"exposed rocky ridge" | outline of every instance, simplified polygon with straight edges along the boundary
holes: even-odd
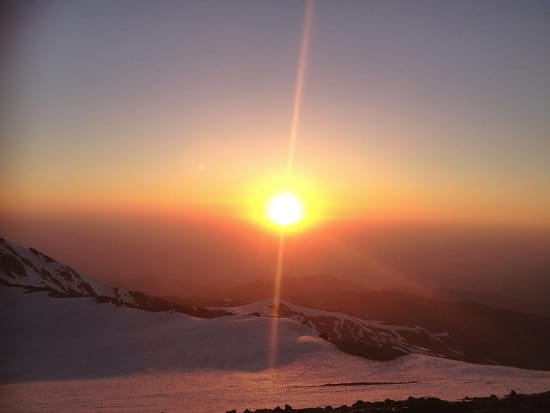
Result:
[[[204,318],[210,318],[230,314],[224,310],[210,310],[206,308],[183,303],[173,303],[165,299],[151,296],[139,291],[129,291],[110,287],[86,278],[68,266],[58,262],[47,255],[33,248],[28,248],[21,247],[0,238],[0,283],[6,285],[25,288],[29,291],[47,291],[51,296],[60,297],[92,297],[99,302],[115,304],[150,311],[174,311]]]
[[[341,350],[347,353],[375,360],[390,360],[406,354],[423,354],[460,360],[464,359],[464,352],[450,343],[450,335],[445,332],[433,333],[421,327],[410,327],[386,324],[374,321],[365,320],[336,313],[324,312],[317,311],[315,315],[308,315],[312,310],[296,306],[281,304],[279,308],[279,315],[290,318],[315,329],[320,332],[321,337],[333,343]]]
[[[388,399],[382,402],[367,402],[359,400],[351,406],[325,407],[294,409],[289,405],[272,409],[245,410],[244,413],[281,413],[285,412],[294,413],[378,413],[392,412],[396,413],[400,412],[417,413],[439,413],[443,412],[458,413],[548,413],[550,409],[550,392],[525,395],[520,395],[513,391],[509,395],[503,398],[499,398],[493,395],[486,397],[467,398],[459,401],[447,401],[436,398],[418,398],[410,397],[406,400],[396,401]],[[237,413],[233,410],[226,413]]]
[[[451,337],[445,332],[432,332],[420,327],[411,327],[387,324],[376,321],[361,319],[342,313],[324,311],[298,306],[285,301],[280,302],[275,312],[272,300],[265,300],[246,306],[231,308],[234,313],[246,313],[257,316],[271,316],[275,315],[293,320],[317,331],[320,337],[332,343],[338,348],[346,353],[372,360],[386,361],[408,354],[422,354],[458,360],[463,360],[465,356],[461,349],[453,346]]]

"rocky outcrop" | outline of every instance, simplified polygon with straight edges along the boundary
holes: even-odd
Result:
[[[288,318],[314,329],[319,333],[319,337],[334,344],[341,351],[368,359],[382,361],[391,360],[407,354],[422,354],[460,360],[464,360],[464,354],[461,349],[453,345],[451,336],[445,332],[432,332],[420,327],[412,327],[388,324],[376,321],[362,319],[342,313],[318,310],[299,306],[286,302],[280,302],[275,312],[273,306],[267,300],[263,310],[248,313],[252,315],[261,314],[265,316],[276,314],[280,317]]]
[[[539,413],[550,413],[550,392],[526,395],[519,395],[513,391],[507,396],[501,399],[494,395],[487,397],[469,398],[459,401],[447,401],[436,398],[418,398],[410,397],[406,400],[396,401],[388,399],[378,402],[367,402],[360,400],[349,406],[345,405],[337,407],[328,406],[324,407],[294,409],[287,405],[283,408],[279,407],[272,409],[245,410],[244,413],[280,413],[284,412],[305,413],[395,413],[403,412],[414,413],[439,413],[443,412],[462,413],[516,413],[520,412]],[[237,412],[233,410],[226,413]]]
[[[147,311],[173,311],[203,318],[212,318],[231,314],[223,309],[213,310],[202,307],[179,303],[173,303],[167,300],[149,295],[139,291],[128,291],[103,285],[86,278],[70,267],[58,262],[51,257],[33,248],[27,249],[8,242],[5,238],[0,238],[0,283],[5,285],[24,288],[29,291],[46,291],[51,296],[62,298],[90,297],[101,303],[110,303],[118,306],[122,305]]]

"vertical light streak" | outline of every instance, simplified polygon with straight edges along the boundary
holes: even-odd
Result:
[[[304,25],[301,41],[300,51],[293,107],[290,134],[286,174],[288,179],[291,175],[294,162],[295,149],[300,117],[304,84],[308,55],[313,14],[313,0],[307,0],[306,7]]]
[[[276,264],[274,292],[272,307],[272,315],[270,336],[269,357],[268,364],[269,368],[275,367],[277,359],[277,349],[278,331],[279,313],[280,295],[281,287],[282,271],[284,252],[285,241],[284,232],[281,230],[279,237],[278,251]]]
[[[310,40],[313,12],[313,0],[307,0],[300,49],[293,107],[289,141],[286,176],[287,184],[291,177],[294,161],[295,149],[300,117],[304,84]],[[279,308],[281,293],[281,283],[284,257],[285,237],[284,230],[280,230],[276,265],[272,315],[270,337],[268,366],[273,369],[276,365],[277,359],[278,324],[279,322]]]

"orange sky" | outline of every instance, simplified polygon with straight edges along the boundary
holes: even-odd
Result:
[[[432,7],[423,11],[407,4],[395,9],[382,4],[317,4],[308,11],[307,4],[250,6],[243,12],[224,2],[202,5],[184,2],[171,8],[152,4],[128,12],[115,5],[50,3],[46,8],[26,8],[14,22],[3,90],[14,104],[6,111],[2,143],[1,208],[13,215],[107,215],[114,213],[230,217],[257,223],[270,195],[289,186],[308,206],[310,224],[344,220],[460,223],[550,228],[550,139],[548,83],[547,25],[528,12],[494,5]],[[286,181],[290,153],[292,160],[291,182]],[[97,29],[81,31],[83,24]]]

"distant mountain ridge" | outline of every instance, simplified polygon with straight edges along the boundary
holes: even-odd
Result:
[[[312,276],[283,278],[281,288],[281,299],[293,304],[312,309],[342,313],[364,320],[377,320],[384,324],[410,327],[414,328],[419,327],[431,332],[445,332],[450,335],[444,341],[463,354],[447,353],[447,357],[483,364],[496,364],[550,371],[550,318],[542,315],[528,314],[467,300],[448,299],[447,295],[435,293],[423,295],[419,292],[379,290],[370,290],[362,286],[347,282],[329,274]],[[237,306],[268,298],[272,293],[273,287],[269,282],[257,280],[247,285],[241,285],[233,290],[226,290],[224,296],[210,301],[194,300],[193,304],[210,306],[214,304]],[[354,345],[342,347],[353,354],[361,354],[365,352]]]

